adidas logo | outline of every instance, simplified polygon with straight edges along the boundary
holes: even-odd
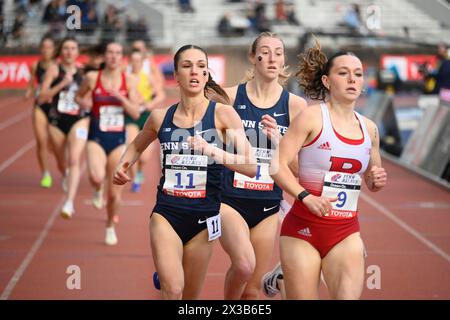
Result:
[[[297,233],[307,237],[311,237],[312,235],[309,228],[308,227],[303,229],[302,229],[298,231],[297,232]]]
[[[318,149],[327,150],[331,150],[331,147],[328,141],[324,143],[319,146]]]

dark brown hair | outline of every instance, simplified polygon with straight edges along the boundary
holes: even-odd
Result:
[[[304,90],[305,95],[310,98],[316,100],[324,100],[329,90],[324,85],[322,81],[322,75],[328,75],[333,64],[334,59],[343,55],[357,56],[351,52],[340,51],[334,54],[328,59],[324,52],[321,49],[320,43],[316,40],[315,47],[309,48],[305,53],[299,54],[299,61],[298,70],[295,75],[299,84]]]
[[[207,93],[211,90],[218,94],[220,96],[225,100],[223,101],[227,103],[231,102],[227,94],[222,88],[221,86],[214,81],[212,77],[210,72],[208,72],[208,79],[205,85],[204,92],[205,97],[207,97]],[[190,45],[185,45],[178,49],[179,50],[175,53],[174,60],[174,70],[178,72],[178,63],[183,52],[189,49],[195,49],[199,50],[205,54],[207,62],[208,64],[208,56],[205,50],[200,47],[195,45],[189,44]]]
[[[63,45],[67,42],[70,41],[76,42],[78,48],[79,46],[79,44],[76,38],[72,36],[67,36],[62,40],[58,46],[57,51],[56,49],[54,57],[55,59],[58,58],[61,54]]]
[[[285,45],[283,41],[280,37],[280,36],[275,33],[269,32],[261,32],[255,39],[252,44],[250,48],[249,55],[256,55],[256,51],[258,44],[262,38],[275,38],[279,40],[280,40],[283,45],[283,47],[284,53],[285,51]],[[288,67],[286,64],[281,72],[280,71],[279,78],[279,84],[284,85],[290,76],[291,74],[287,71]],[[249,69],[248,69],[244,78],[242,82],[246,82],[252,80],[254,77],[254,69],[253,67]],[[287,57],[285,52],[284,54],[285,59],[285,63],[287,61]]]

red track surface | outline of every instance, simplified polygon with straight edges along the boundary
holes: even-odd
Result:
[[[149,243],[148,219],[155,200],[156,183],[159,176],[159,153],[153,152],[152,164],[145,169],[146,182],[140,194],[131,193],[128,186],[124,189],[120,223],[117,228],[119,243],[116,247],[108,247],[103,244],[106,212],[96,210],[90,203],[92,191],[84,171],[75,204],[76,212],[72,220],[68,221],[59,218],[59,210],[64,196],[53,158],[51,159],[54,184],[48,191],[39,187],[40,175],[35,154],[35,147],[31,124],[30,104],[17,97],[2,97],[0,101],[0,291],[1,299],[159,299],[159,292],[153,288],[151,277],[154,270]],[[364,289],[362,299],[450,299],[450,193],[394,164],[384,161],[388,174],[388,185],[381,193],[373,194],[365,191],[360,202],[360,219],[362,234],[368,253],[366,262],[368,281],[371,275],[371,266],[378,266],[381,274],[381,289]],[[205,299],[222,299],[224,277],[228,264],[228,259],[217,242],[201,297]],[[68,275],[65,270],[72,265],[80,266],[81,273],[81,290],[69,290],[66,286]],[[327,298],[326,291],[322,288],[323,298]],[[276,250],[273,258],[275,263],[278,254]]]

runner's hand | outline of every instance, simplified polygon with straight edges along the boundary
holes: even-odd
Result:
[[[116,168],[113,179],[113,184],[119,185],[123,185],[131,180],[130,178],[126,173],[129,168],[129,164],[130,163],[126,162],[121,165],[119,164],[120,165]]]
[[[62,82],[64,85],[64,87],[72,83],[73,81],[73,73],[67,72],[64,77],[62,81]]]
[[[269,115],[265,114],[267,115],[263,115],[261,119],[261,123],[263,124],[263,128],[262,129],[263,133],[267,135],[267,136],[271,141],[277,145],[278,145],[281,138],[281,136],[278,130],[277,123],[275,119]]]
[[[319,197],[312,195],[307,195],[303,200],[303,204],[314,214],[320,217],[324,216],[328,216],[332,208],[331,203],[337,201],[338,199],[337,197],[333,198]]]
[[[370,171],[370,175],[372,182],[371,187],[372,185],[372,189],[377,189],[381,188],[385,186],[387,182],[387,174],[384,168],[375,166],[372,166],[372,167]]]
[[[196,151],[200,151],[203,155],[211,156],[213,146],[207,143],[205,139],[203,139],[200,135],[196,135],[187,138],[187,141],[192,149]]]

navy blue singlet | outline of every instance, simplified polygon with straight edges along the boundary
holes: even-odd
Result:
[[[154,211],[158,212],[158,207],[165,207],[188,214],[195,214],[204,213],[210,216],[219,212],[221,197],[223,165],[217,164],[210,158],[190,149],[186,138],[199,133],[208,143],[217,144],[220,148],[221,144],[215,125],[215,102],[210,101],[202,120],[199,124],[191,128],[179,128],[172,122],[178,104],[171,106],[165,116],[158,134],[162,158],[162,176],[158,187],[156,207]]]
[[[284,135],[290,123],[289,112],[289,92],[283,89],[279,99],[275,105],[269,108],[260,108],[254,105],[248,97],[246,90],[246,83],[238,86],[236,98],[233,106],[241,118],[247,137],[251,143],[253,148],[256,148],[256,156],[258,163],[257,175],[253,178],[249,178],[243,175],[234,172],[224,167],[224,189],[222,194],[227,197],[236,198],[262,199],[271,200],[282,200],[282,190],[274,183],[269,174],[268,170],[274,147],[268,138],[261,130],[263,126],[261,122],[262,116],[267,114],[273,117],[277,122],[279,132]]]

